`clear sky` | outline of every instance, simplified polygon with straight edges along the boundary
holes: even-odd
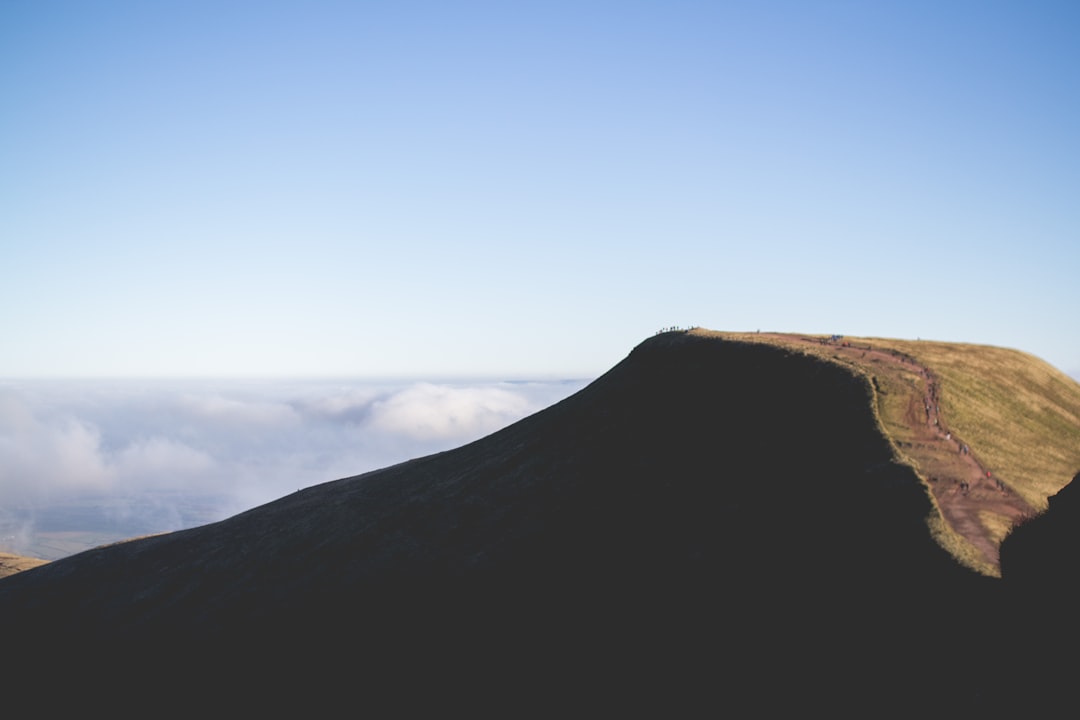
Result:
[[[1080,8],[1076,1],[729,2],[545,0],[541,2],[262,2],[6,0],[0,4],[0,376],[583,376],[601,373],[661,326],[697,325],[724,330],[776,330],[976,342],[1023,349],[1068,372],[1080,372]]]

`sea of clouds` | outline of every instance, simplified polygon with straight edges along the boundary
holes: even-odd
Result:
[[[440,382],[316,380],[153,381],[137,380],[86,381],[0,380],[0,550],[52,559],[102,543],[151,533],[171,531],[219,520],[310,485],[354,475],[457,446],[488,434],[560,400],[582,388],[588,380]]]

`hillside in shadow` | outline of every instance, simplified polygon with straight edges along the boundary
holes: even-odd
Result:
[[[1002,561],[1003,571],[1018,592],[1045,597],[1048,604],[1065,607],[1080,607],[1080,586],[1072,574],[1063,572],[1062,568],[1075,568],[1075,558],[1080,558],[1080,474],[1070,484],[1049,498],[1049,508],[1043,513],[1021,524],[1013,530],[1002,544]]]
[[[935,706],[968,710],[1026,700],[1025,690],[1004,686],[983,664],[1010,634],[1000,582],[964,569],[931,539],[925,522],[932,509],[924,487],[907,466],[896,463],[873,415],[867,381],[835,364],[771,346],[668,333],[647,340],[610,371],[570,398],[472,444],[356,477],[314,486],[219,523],[92,550],[0,580],[5,647],[34,675],[102,687],[113,681],[195,701],[212,691],[234,699],[248,710],[299,698],[393,698],[400,708],[421,700],[519,710],[548,709],[730,708]]]
[[[1080,473],[1070,483],[1050,498],[1048,509],[1015,528],[1005,539],[1001,547],[1002,569],[1008,603],[1006,611],[1016,622],[1014,642],[1010,644],[1009,669],[1012,683],[1026,689],[1026,698],[1037,700],[1043,707],[1063,708],[1074,707],[1077,701],[1076,682],[1080,668],[1075,656],[1080,640]]]

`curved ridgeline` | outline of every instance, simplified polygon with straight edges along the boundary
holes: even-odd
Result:
[[[872,382],[838,363],[785,347],[678,331],[647,339],[619,364],[574,396],[472,444],[360,476],[318,485],[213,525],[92,550],[0,580],[0,617],[20,619],[5,632],[6,648],[72,683],[99,683],[122,672],[125,684],[199,702],[221,692],[251,708],[278,707],[283,695],[299,702],[394,699],[399,709],[432,694],[446,707],[463,704],[515,711],[584,703],[602,712],[657,707],[780,708],[790,701],[856,708],[889,697],[889,707],[991,708],[1024,697],[982,670],[982,659],[1001,652],[1001,639],[985,630],[1012,621],[999,582],[960,565],[926,528],[935,502],[911,465],[897,459],[895,442],[880,431]],[[927,675],[947,657],[948,684]],[[82,662],[104,647],[119,662]]]

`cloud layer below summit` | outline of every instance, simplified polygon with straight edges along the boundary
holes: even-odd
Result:
[[[353,475],[457,446],[497,430],[578,390],[587,381],[485,382],[474,383],[305,381],[9,381],[0,387],[0,550],[27,552],[44,528],[57,529],[62,522],[108,528],[123,536],[171,530],[220,519],[309,485]],[[56,517],[59,508],[66,508],[64,522]]]

